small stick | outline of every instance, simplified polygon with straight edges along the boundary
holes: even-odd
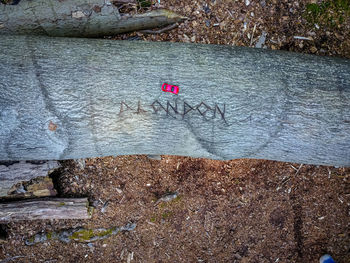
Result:
[[[250,45],[251,47],[253,43],[254,35],[256,29],[256,25],[255,23],[253,30],[250,43]]]
[[[174,24],[164,27],[158,30],[143,30],[139,31],[140,33],[151,34],[160,34],[173,29],[177,27],[178,27],[179,24],[178,23],[174,23]]]

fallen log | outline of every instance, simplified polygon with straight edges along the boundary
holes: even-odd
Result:
[[[53,240],[58,240],[65,243],[69,243],[73,241],[75,242],[86,243],[96,242],[97,241],[106,239],[121,232],[132,231],[136,228],[136,223],[129,223],[124,226],[120,227],[113,227],[106,229],[107,228],[89,229],[80,228],[66,229],[57,231],[43,232],[38,233],[26,240],[25,239],[25,244],[29,246],[35,245],[39,243],[42,243]]]
[[[52,171],[60,167],[60,165],[57,161],[33,162],[29,162],[22,161],[18,162],[14,162],[8,163],[4,162],[0,162],[0,198],[11,198],[32,197],[36,197],[55,196],[57,193],[54,188],[52,180],[48,176]]]
[[[239,47],[173,43],[156,43],[86,39],[77,39],[13,36],[2,36],[0,40],[0,121],[0,160],[52,159],[73,159],[114,155],[142,154],[155,155],[168,154],[219,159],[254,158],[323,165],[350,166],[350,61],[344,59]],[[177,84],[181,90],[177,95],[161,90],[162,83]]]
[[[0,223],[6,223],[10,222],[27,220],[60,219],[87,219],[91,218],[92,209],[89,206],[87,198],[54,198],[50,199],[36,199],[4,203],[0,203]]]
[[[141,14],[131,15],[119,13],[118,8],[109,1],[103,0],[67,0],[63,1],[51,0],[37,0],[33,1],[27,0],[23,0],[16,5],[10,5],[0,4],[0,35],[7,34],[23,34],[74,37],[97,37],[113,35],[121,33],[166,26],[172,24],[183,21],[186,18],[171,11],[163,9],[155,10]]]

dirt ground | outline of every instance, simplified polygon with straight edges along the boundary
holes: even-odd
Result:
[[[350,168],[316,166],[261,160],[245,160],[220,161],[170,156],[162,156],[161,160],[152,160],[145,156],[125,156],[90,159],[85,160],[85,167],[74,161],[63,161],[61,169],[53,176],[60,197],[76,197],[87,196],[95,209],[91,220],[50,220],[7,224],[8,240],[0,245],[0,262],[243,262],[317,262],[322,253],[330,253],[338,263],[350,263]],[[118,36],[113,39],[190,42],[247,46],[267,48],[350,58],[350,22],[348,9],[335,6],[315,12],[308,3],[317,5],[321,1],[253,0],[210,0],[206,1],[188,0],[158,0],[153,2],[150,8],[166,7],[190,18],[175,29],[161,34],[130,33]],[[136,229],[92,243],[64,243],[52,240],[32,246],[25,246],[24,240],[36,233],[78,227],[92,228],[122,226],[131,222],[136,223]],[[175,192],[179,194],[175,199],[165,202],[156,201],[167,194]],[[144,12],[131,6],[129,12]],[[329,20],[330,13],[336,22]]]

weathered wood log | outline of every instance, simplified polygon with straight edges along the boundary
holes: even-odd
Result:
[[[143,14],[131,15],[122,15],[118,13],[118,8],[109,1],[103,0],[67,0],[63,1],[53,0],[37,0],[33,1],[27,0],[23,0],[17,5],[5,5],[0,3],[0,35],[5,34],[26,34],[37,35],[81,37],[95,37],[111,35],[127,32],[160,27],[179,22],[186,18],[171,11],[162,9],[158,10],[154,10]]]
[[[12,198],[27,197],[36,197],[55,196],[57,193],[54,188],[52,180],[48,177],[49,173],[61,165],[56,161],[34,162],[30,162],[20,161],[22,162],[4,163],[0,162],[0,197]]]
[[[4,203],[0,203],[0,223],[6,223],[16,221],[44,219],[87,219],[91,218],[92,211],[89,205],[87,198],[53,198],[51,199],[36,199]]]
[[[5,36],[0,38],[0,148],[0,160],[47,159],[73,159],[112,155],[143,154],[155,155],[168,154],[218,159],[257,158],[301,163],[350,166],[350,61],[343,59],[239,47],[173,43],[156,43],[86,39],[76,39],[12,36]],[[178,95],[162,92],[162,83],[176,84],[181,88]]]

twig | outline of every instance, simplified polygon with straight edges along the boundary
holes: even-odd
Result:
[[[251,47],[253,43],[254,35],[256,29],[256,25],[255,23],[253,30],[250,43],[250,45]]]
[[[303,165],[302,163],[297,170],[295,174],[296,176],[298,174]]]
[[[298,36],[294,36],[294,39],[305,40],[307,40],[312,41],[313,39],[309,37]]]
[[[283,180],[278,187],[279,188],[280,188],[286,184],[286,183],[290,181],[292,177],[290,176],[289,176]],[[297,170],[297,168],[295,168],[292,164],[291,167],[295,170],[296,170],[295,176],[298,174],[303,165],[302,163]]]
[[[232,14],[228,9],[227,11],[232,18],[234,18]]]
[[[164,27],[158,30],[143,30],[139,31],[140,33],[151,34],[160,34],[173,29],[177,27],[178,27],[179,24],[178,23],[174,23],[174,24]]]

